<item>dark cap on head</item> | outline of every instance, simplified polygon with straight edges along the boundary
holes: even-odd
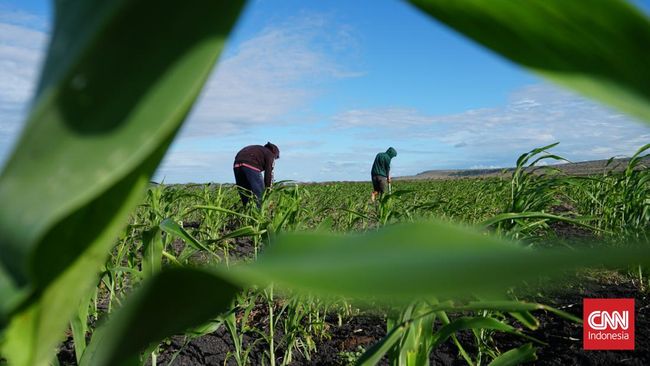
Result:
[[[263,146],[265,147],[272,151],[275,156],[275,159],[279,159],[280,157],[280,151],[278,147],[276,145],[269,142],[268,142]]]

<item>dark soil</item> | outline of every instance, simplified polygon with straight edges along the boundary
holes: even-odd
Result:
[[[614,273],[604,277],[600,275],[596,278],[583,274],[576,280],[563,282],[561,288],[522,297],[527,300],[549,305],[582,318],[582,298],[635,298],[636,307],[635,324],[636,351],[582,351],[582,325],[544,311],[534,312],[541,324],[537,330],[531,331],[515,321],[510,322],[525,333],[549,345],[537,345],[537,365],[650,365],[650,300],[647,292],[640,291],[629,279]],[[316,340],[316,351],[308,356],[294,350],[292,365],[346,365],[386,335],[386,320],[382,315],[362,314],[344,319],[339,327],[337,316],[327,318],[328,336]],[[213,333],[190,340],[183,336],[174,336],[160,347],[158,365],[166,365],[173,360],[172,365],[237,365],[231,354],[235,349],[232,338],[224,325]],[[254,365],[268,364],[268,344],[259,334],[251,331],[243,335],[244,348],[252,347],[247,364]],[[430,357],[431,365],[467,365],[452,341],[448,340],[432,352]],[[570,240],[593,239],[593,233],[578,226],[556,222],[550,224],[558,237]],[[238,238],[230,241],[228,253],[232,260],[251,259],[255,250],[254,244],[251,238]],[[521,346],[531,341],[505,333],[497,333],[493,336],[495,348],[502,352]],[[61,365],[76,365],[71,335],[59,349],[58,359]],[[268,324],[268,308],[262,304],[257,304],[251,314],[251,324]],[[477,348],[472,332],[464,331],[457,334],[459,341],[471,355],[475,355]],[[286,347],[281,341],[283,335],[279,325],[276,330],[276,356],[280,362]],[[174,254],[180,253],[185,243],[175,240],[172,246]],[[554,212],[561,214],[572,211],[572,207],[554,207]],[[379,365],[389,365],[385,357]],[[186,227],[199,227],[198,223],[192,223]],[[223,255],[226,248],[222,246],[219,255]],[[262,329],[267,335],[269,329]]]
[[[594,234],[591,229],[571,223],[563,221],[549,221],[549,226],[557,238],[574,243],[585,243],[592,242],[594,238]],[[553,214],[572,218],[576,217],[575,208],[565,202],[561,204],[552,206],[551,211]]]
[[[636,298],[636,324],[635,329],[636,347],[635,351],[582,351],[582,326],[550,313],[539,311],[534,313],[542,325],[535,331],[529,331],[515,321],[512,322],[525,333],[547,343],[547,346],[537,344],[537,365],[650,365],[650,300],[648,294],[640,291],[630,282],[617,283],[607,279],[596,279],[582,276],[580,283],[566,285],[564,289],[529,297],[528,301],[537,301],[557,308],[582,318],[582,298]],[[292,365],[343,365],[384,337],[386,333],[385,319],[378,315],[357,315],[343,320],[342,325],[338,326],[336,317],[328,318],[329,337],[316,340],[316,350],[309,359],[298,352],[294,352]],[[224,326],[213,333],[191,340],[184,346],[186,340],[184,336],[175,336],[162,346],[158,364],[165,365],[175,357],[172,365],[237,365],[232,356],[226,361],[229,352],[234,351],[233,341]],[[466,365],[450,339],[431,353],[430,360],[432,365]],[[252,346],[248,364],[259,365],[266,362],[267,357],[264,353],[268,346],[255,332],[244,334],[244,347]],[[497,332],[493,337],[497,349],[503,352],[530,342],[517,336]],[[71,336],[61,347],[58,356],[61,365],[75,365],[74,352]],[[471,332],[460,332],[457,337],[470,354],[475,354],[477,348]],[[261,303],[253,309],[251,320],[255,323],[268,323],[268,311]],[[283,344],[279,344],[275,354],[280,359],[284,352]],[[282,336],[280,332],[276,337],[278,343]],[[388,365],[385,358],[380,364]]]
[[[216,252],[221,258],[225,258],[226,254],[230,261],[249,260],[255,257],[255,245],[253,239],[250,237],[237,237],[239,238],[228,239],[218,244]],[[175,256],[180,255],[187,244],[182,239],[174,239],[171,245],[171,253]],[[208,263],[211,258],[207,253],[198,252],[190,257],[190,261],[195,264]],[[197,229],[201,226],[201,222],[195,221],[183,222],[183,228],[190,229]],[[237,228],[236,224],[226,228],[226,233]]]
[[[297,360],[296,365],[347,365],[350,360],[346,357],[346,353],[359,353],[360,350],[367,349],[383,338],[386,334],[386,322],[385,318],[378,316],[367,316],[363,315],[354,317],[348,319],[339,327],[332,328],[331,339],[323,340],[317,345],[318,353],[309,361],[303,359]],[[450,340],[439,347],[437,351],[431,354],[430,359],[432,365],[466,365],[463,359],[457,355],[457,349]],[[470,333],[459,334],[462,343],[465,340],[469,340]],[[388,360],[385,356],[379,364],[382,365],[389,365]]]
[[[543,365],[650,365],[650,300],[648,294],[640,291],[630,282],[619,283],[607,281],[582,278],[580,283],[572,285],[573,289],[549,294],[539,295],[531,300],[549,305],[582,318],[582,303],[584,298],[635,298],[636,315],[635,324],[635,335],[636,343],[634,351],[582,351],[582,325],[571,322],[552,314],[544,312],[535,313],[542,324],[539,329],[529,334],[547,343],[549,346],[540,346],[537,351],[538,361],[534,364]],[[508,337],[504,336],[499,341],[507,342]]]

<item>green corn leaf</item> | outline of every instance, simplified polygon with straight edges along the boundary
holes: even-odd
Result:
[[[523,312],[509,312],[509,313],[512,317],[516,319],[529,329],[534,330],[538,329],[538,328],[540,324],[539,320],[530,313],[531,312],[525,311],[521,311]]]
[[[419,306],[414,307],[413,311],[409,316],[409,318],[406,336],[402,338],[400,350],[400,359],[406,360],[406,364],[413,365],[426,365],[433,340],[433,331],[436,314],[430,311],[426,305],[420,302]]]
[[[603,230],[591,225],[586,224],[582,221],[593,220],[593,218],[573,218],[540,212],[530,212],[518,213],[505,213],[497,215],[481,223],[480,226],[487,228],[497,223],[505,220],[528,219],[539,219],[559,221],[565,222],[584,227],[596,231],[603,231]]]
[[[5,343],[0,345],[2,354],[7,357],[11,365],[46,365],[51,359],[57,342],[61,340],[65,326],[77,307],[81,298],[91,291],[96,284],[96,275],[99,271],[116,236],[107,236],[111,233],[119,231],[120,222],[114,221],[108,229],[73,263],[59,276],[43,290],[35,293],[41,296],[30,301],[26,307],[18,309],[12,316],[6,331]],[[135,188],[145,189],[148,182],[148,177],[143,177],[133,183],[134,190],[128,189],[131,193],[116,216],[125,218],[128,214],[127,209],[137,204],[141,198],[141,194]]]
[[[555,142],[555,143],[545,146],[533,149],[530,151],[521,155],[517,160],[516,163],[516,167],[519,168],[523,167],[528,161],[529,159],[538,154],[559,145],[560,142]],[[530,164],[533,165],[535,164]]]
[[[159,226],[162,230],[170,234],[183,240],[195,249],[204,251],[219,259],[221,258],[202,243],[189,234],[189,233],[174,221],[168,218],[162,221]]]
[[[471,357],[461,344],[454,333],[451,336],[453,342],[456,346],[460,354],[469,366],[474,366],[474,363]],[[441,321],[442,325],[447,325],[451,322],[445,311],[441,311],[437,313],[437,314]]]
[[[372,219],[368,216],[362,213],[351,209],[345,208],[341,208],[342,211],[347,212],[356,216],[367,220],[371,220]]]
[[[390,197],[395,198],[413,193],[416,192],[413,190],[398,190],[389,194]]]
[[[460,330],[469,329],[489,329],[512,333],[516,333],[515,328],[496,319],[488,317],[461,317],[443,326],[436,332],[433,335],[432,349],[434,349],[444,342],[453,334],[454,334]]]
[[[217,318],[217,319],[206,322],[190,329],[184,334],[186,334],[192,337],[200,337],[209,334],[213,333],[219,329],[224,323],[224,320]]]
[[[117,267],[112,267],[108,270],[114,274],[117,273],[127,273],[140,281],[143,277],[143,273],[136,268],[133,268],[121,266],[115,266]]]
[[[198,209],[209,210],[225,213],[231,215],[237,216],[243,218],[252,220],[256,220],[253,217],[248,215],[244,214],[231,210],[216,206],[198,205],[194,208]]]
[[[643,146],[637,150],[630,160],[627,167],[625,171],[625,173],[627,176],[631,175],[634,170],[641,162],[645,157],[650,156],[648,155],[642,155],[645,151],[650,149],[650,143]]]
[[[12,309],[22,302],[24,297],[28,295],[28,291],[25,289],[18,289],[8,272],[3,267],[0,263],[0,335],[0,339],[9,319],[9,315]]]
[[[2,293],[10,282],[14,296],[0,297],[0,308],[10,320],[1,352],[15,365],[42,365],[50,361],[55,346],[79,300],[91,287],[100,268],[132,209],[139,203],[153,173],[203,85],[242,6],[242,1],[217,2],[206,0],[191,0],[181,3],[167,1],[141,0],[93,1],[71,0],[58,2],[52,40],[31,113],[16,148],[0,176],[0,264],[11,280],[0,283]],[[16,294],[28,293],[29,302],[17,305],[13,299],[25,298]]]
[[[237,281],[261,284],[275,283],[281,287],[328,295],[340,295],[363,299],[374,298],[391,302],[407,302],[418,296],[444,297],[472,294],[491,294],[502,293],[509,287],[541,276],[559,276],[564,271],[587,266],[604,265],[618,266],[650,261],[650,246],[582,250],[551,249],[545,250],[528,250],[517,244],[475,232],[470,229],[432,222],[391,226],[371,233],[352,235],[340,235],[320,233],[289,234],[279,235],[254,264],[233,266],[232,271],[223,273]]]
[[[229,282],[211,273],[199,269],[177,268],[163,271],[143,283],[127,300],[123,307],[115,311],[105,324],[96,329],[92,339],[82,357],[80,365],[105,366],[122,364],[137,357],[146,347],[167,337],[205,323],[206,319],[212,318],[228,310],[239,289]]]
[[[544,160],[549,159],[570,163],[570,161],[560,156],[552,154],[547,154],[539,157],[534,160],[529,164],[528,168],[535,166],[535,168],[530,170],[529,174],[530,173],[536,172],[541,169],[548,170],[553,173],[558,172],[556,173],[561,173],[561,170],[553,168],[554,167],[544,166],[536,166],[537,163]]]
[[[159,228],[153,228],[142,233],[143,249],[142,269],[143,277],[148,277],[153,275],[161,270],[163,245],[161,231]]]
[[[545,310],[571,321],[582,323],[582,319],[570,314],[547,305],[536,303],[532,303],[521,301],[500,300],[492,301],[483,300],[479,301],[473,301],[466,304],[465,305],[455,306],[442,303],[436,306],[443,310],[447,310],[466,311],[470,310],[474,311],[485,310],[489,310],[515,312],[526,312],[540,310]]]
[[[650,64],[650,53],[647,48],[650,43],[650,20],[625,1],[617,0],[606,1],[596,0],[573,1],[559,0],[532,0],[522,1],[500,0],[411,0],[417,7],[438,20],[507,58],[556,82],[607,103],[650,123],[650,74],[647,69]]]
[[[326,232],[334,230],[332,229],[334,225],[333,217],[329,216],[323,219],[315,230],[315,231],[319,231]]]
[[[534,316],[533,316],[531,312],[527,310],[521,310],[519,311],[507,311],[511,316],[520,322],[529,329],[535,330],[539,327],[540,323],[538,319]],[[506,299],[502,300],[504,304],[512,303],[516,304],[520,301],[512,301]],[[478,302],[480,305],[480,300]]]
[[[258,230],[251,226],[246,226],[236,229],[229,233],[222,236],[215,240],[210,240],[206,242],[219,242],[228,239],[235,238],[252,236],[264,234],[265,230]]]
[[[488,366],[514,366],[522,364],[527,362],[531,362],[537,360],[536,349],[532,345],[532,343],[528,343],[516,349],[509,350],[493,360]]]
[[[487,329],[510,333],[526,339],[534,341],[542,345],[548,346],[548,344],[534,337],[522,333],[513,327],[497,319],[489,317],[461,317],[445,325],[436,332],[433,337],[433,348],[437,347],[447,340],[450,337],[454,335],[457,331],[462,330],[471,329],[475,331]]]
[[[361,366],[372,366],[377,364],[381,359],[401,338],[406,328],[405,324],[396,327],[389,331],[387,335],[381,340],[373,345],[372,347],[365,351],[363,355],[357,360],[356,365]]]
[[[76,313],[71,319],[70,326],[73,335],[73,339],[75,350],[76,361],[79,362],[86,346],[86,334],[88,330],[88,324],[87,326],[89,311],[89,305],[94,292],[90,290],[81,300]]]

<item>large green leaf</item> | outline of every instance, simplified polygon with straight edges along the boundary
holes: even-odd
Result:
[[[280,235],[267,249],[254,264],[234,266],[232,272],[223,272],[237,281],[264,284],[273,282],[282,287],[326,295],[340,295],[363,299],[372,298],[394,302],[405,302],[419,296],[434,296],[441,297],[474,294],[492,294],[501,293],[510,286],[519,284],[524,280],[537,279],[540,275],[557,276],[568,270],[586,266],[609,265],[616,266],[639,262],[650,263],[650,247],[608,248],[581,251],[560,249],[530,250],[510,242],[474,232],[470,229],[433,222],[391,226],[368,234],[340,235],[319,233],[289,234]],[[516,310],[532,310],[535,306],[526,306]]]
[[[483,221],[479,225],[485,228],[487,228],[499,222],[508,220],[527,219],[533,219],[550,220],[564,222],[591,229],[595,231],[601,231],[600,229],[594,226],[586,224],[582,221],[594,220],[590,217],[578,218],[574,218],[562,216],[541,212],[522,212],[524,213],[515,212],[511,213],[504,213],[496,215],[487,220]]]
[[[635,8],[620,0],[587,0],[577,1],[555,0],[528,0],[524,1],[502,0],[410,0],[416,6],[437,19],[485,46],[518,63],[560,84],[570,87],[650,122],[650,53],[647,48],[650,43],[650,21]]]
[[[96,283],[96,274],[104,262],[122,224],[132,207],[141,201],[142,193],[149,181],[149,175],[141,173],[134,173],[136,180],[128,179],[121,183],[113,189],[130,191],[130,196],[126,197],[118,212],[114,213],[116,218],[104,232],[71,264],[42,291],[33,293],[32,301],[15,310],[6,333],[6,344],[0,344],[2,353],[9,359],[12,365],[43,365],[48,363],[55,349],[56,343],[61,339],[63,331],[71,315],[78,306],[79,301]]]
[[[406,328],[406,325],[400,325],[389,331],[386,336],[364,352],[364,354],[357,360],[356,365],[363,366],[369,366],[376,365],[381,359],[401,338]]]
[[[532,345],[532,343],[528,343],[518,348],[509,350],[493,360],[488,366],[513,366],[522,364],[527,362],[531,362],[537,360],[536,349]]]
[[[182,332],[191,327],[200,325],[209,319],[227,310],[239,289],[235,286],[221,278],[199,269],[177,268],[163,271],[148,280],[130,296],[124,306],[113,313],[105,324],[97,329],[81,360],[80,365],[91,365],[95,366],[106,365],[120,365],[127,361],[136,358],[149,344],[161,341],[165,337]]]
[[[181,3],[168,1],[140,0],[99,1],[61,0],[57,4],[53,36],[36,97],[25,129],[0,178],[0,268],[0,290],[11,297],[0,297],[0,319],[13,315],[2,350],[14,364],[40,365],[48,362],[71,312],[85,292],[91,288],[95,276],[131,210],[140,200],[147,184],[204,83],[242,6],[242,1],[189,0]],[[27,295],[30,301],[21,305],[15,300]]]
[[[142,232],[143,256],[141,264],[142,270],[142,275],[145,277],[149,277],[161,271],[162,263],[163,242],[160,228],[156,227]]]
[[[2,339],[3,328],[4,329],[8,321],[8,315],[13,308],[18,304],[22,302],[22,298],[28,294],[25,290],[21,291],[17,288],[10,275],[0,263],[0,300],[0,324],[0,339]]]
[[[449,338],[452,335],[460,330],[469,329],[488,329],[519,334],[515,328],[503,322],[491,317],[461,317],[443,326],[434,333],[433,338],[432,349],[436,348]]]
[[[168,218],[160,223],[159,227],[164,231],[169,234],[181,239],[191,246],[197,250],[201,250],[209,254],[218,259],[220,259],[220,257],[210,249],[192,236],[172,219]]]

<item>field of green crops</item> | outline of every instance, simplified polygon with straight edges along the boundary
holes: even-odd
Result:
[[[255,261],[285,233],[296,231],[315,231],[321,233],[370,233],[394,224],[435,219],[462,224],[518,241],[535,251],[543,251],[550,247],[622,246],[633,240],[647,241],[650,230],[650,172],[640,162],[650,144],[639,151],[623,173],[604,171],[602,175],[584,178],[563,176],[551,167],[535,167],[533,163],[558,157],[548,152],[549,146],[522,155],[511,178],[469,179],[430,181],[395,181],[392,193],[375,202],[370,201],[370,182],[309,184],[279,182],[267,194],[260,210],[252,205],[243,208],[233,185],[151,185],[144,203],[138,206],[107,261],[98,286],[81,305],[71,325],[70,336],[59,357],[63,364],[76,364],[84,353],[88,336],[94,337],[93,325],[121,306],[140,281],[168,267],[219,265],[236,268],[238,263]],[[548,346],[548,340],[538,339],[531,333],[543,325],[537,317],[540,312],[567,324],[579,325],[581,314],[574,309],[564,312],[544,304],[532,303],[534,291],[520,284],[502,295],[499,301],[482,301],[480,295],[453,301],[431,298],[390,306],[356,301],[345,297],[318,298],[305,293],[276,292],[272,285],[250,287],[239,293],[223,314],[188,332],[152,345],[139,361],[154,364],[208,363],[285,365],[290,364],[351,364],[361,361],[375,362],[384,355],[395,364],[423,364],[442,349],[459,362],[477,366],[516,355],[517,362],[534,359],[536,349]],[[324,347],[346,324],[369,315],[389,334],[363,338],[360,343],[340,344],[338,352]],[[618,278],[634,288],[642,297],[650,284],[643,267],[629,267],[617,272],[599,270],[601,276]],[[218,335],[223,348],[211,354],[211,362],[191,354],[193,342],[205,342],[211,334]],[[516,346],[500,344],[495,338],[498,333],[512,335]],[[398,238],[388,244],[394,246],[409,245]],[[470,329],[460,340],[455,334]],[[166,296],[178,296],[172,288]],[[337,260],[346,261],[345,252]],[[389,260],[385,270],[392,271]],[[348,336],[355,339],[354,329]],[[309,240],[299,245],[310,246]]]
[[[245,1],[55,0],[52,36],[23,130],[0,175],[0,363],[20,366],[181,364],[274,365],[296,364],[421,365],[435,364],[514,365],[538,359],[544,364],[650,364],[648,281],[650,198],[650,174],[643,162],[650,145],[640,146],[624,172],[569,178],[540,164],[563,160],[553,153],[555,143],[511,158],[517,167],[509,178],[416,182],[395,181],[391,194],[371,203],[369,183],[303,185],[279,181],[266,196],[261,209],[241,207],[232,185],[165,186],[149,182],[197,99],[243,9]],[[650,124],[649,22],[647,17],[627,1],[590,1],[586,12],[584,2],[557,0],[487,1],[410,0],[413,9],[536,74]],[[636,298],[636,351],[586,353],[581,346],[581,304],[584,297]]]

